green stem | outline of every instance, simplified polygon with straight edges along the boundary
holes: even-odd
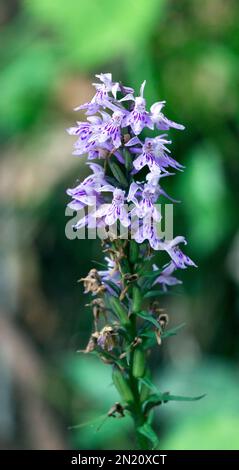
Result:
[[[144,450],[148,450],[149,448],[149,444],[148,439],[139,432],[139,428],[143,426],[147,420],[143,413],[142,406],[140,399],[140,397],[138,385],[138,379],[134,378],[132,374],[132,360],[130,364],[131,369],[130,374],[130,378],[129,385],[131,389],[132,393],[134,397],[134,402],[131,411],[132,416],[134,423],[135,430],[138,447],[140,449]]]
[[[134,424],[138,448],[144,450],[149,450],[149,442],[147,438],[139,432],[139,428],[143,426],[147,420],[147,419],[144,415],[140,398],[139,385],[139,380],[133,376],[132,370],[133,368],[133,359],[134,355],[132,351],[130,356],[129,371],[129,375],[130,379],[129,384],[131,388],[132,393],[134,397],[134,402],[132,408],[132,417],[134,421]],[[137,316],[134,314],[130,316],[131,329],[130,327],[131,333],[131,338],[132,342],[137,336]],[[134,263],[129,263],[131,269],[131,273],[135,273],[135,268],[138,260],[138,256],[134,261]],[[129,244],[133,242],[131,241]]]
[[[138,380],[131,376],[130,381],[131,388],[134,398],[134,405],[132,411],[132,417],[134,421],[134,424],[138,448],[146,450],[149,449],[149,444],[148,439],[139,432],[139,428],[145,424],[146,420],[144,416],[142,411],[142,407],[140,402],[140,398],[138,388]]]
[[[146,450],[150,450],[150,442],[147,437],[140,433],[140,428],[146,423],[148,419],[143,410],[143,404],[140,395],[140,380],[135,373],[134,363],[135,349],[131,346],[138,335],[137,326],[137,314],[142,308],[142,300],[139,286],[133,283],[128,291],[128,295],[132,295],[132,301],[128,307],[131,309],[130,314],[127,318],[129,322],[125,323],[125,327],[128,332],[127,349],[131,349],[128,366],[126,366],[125,370],[127,378],[127,385],[131,392],[131,397],[133,397],[129,404],[129,408],[134,424],[138,450],[139,449]],[[133,275],[137,273],[137,269],[139,266],[139,257],[138,248],[134,241],[129,241],[127,246],[124,246],[124,251],[126,252],[126,256],[121,261],[119,269],[123,280],[125,274]],[[114,310],[118,310],[120,306],[116,305],[113,305]],[[121,311],[117,311],[122,323],[122,320]],[[128,287],[125,280],[124,289]],[[113,303],[117,303],[115,299]],[[114,249],[117,249],[116,244]]]

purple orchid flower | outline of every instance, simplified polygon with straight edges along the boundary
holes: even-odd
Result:
[[[117,267],[116,262],[112,259],[108,257],[105,257],[105,260],[107,264],[108,269],[106,270],[102,270],[98,271],[98,273],[100,276],[103,282],[107,280],[111,280],[116,283],[118,284],[120,281],[120,273]]]
[[[106,288],[110,295],[112,295],[116,296],[116,292],[115,291],[106,281],[110,281],[119,286],[120,286],[121,282],[121,276],[116,264],[116,262],[112,259],[108,257],[105,257],[105,261],[107,262],[108,270],[102,270],[98,271],[98,273],[101,278],[102,283],[104,284]]]
[[[107,73],[105,74],[96,75],[97,79],[98,77],[102,83],[93,83],[93,85],[96,89],[96,93],[90,102],[86,103],[75,108],[75,111],[86,110],[86,114],[91,115],[97,113],[100,109],[101,106],[106,107],[110,99],[109,94],[110,91],[116,99],[116,93],[119,88],[119,84],[112,81],[112,74]]]
[[[95,101],[105,101],[105,96],[107,100],[108,98],[108,94],[110,91],[115,99],[116,99],[117,91],[119,91],[120,87],[118,82],[113,82],[112,79],[112,74],[110,73],[104,73],[106,74],[100,73],[102,74],[96,74],[95,76],[102,82],[101,84],[95,83],[93,83],[93,85],[96,89],[98,94],[98,100],[95,96]]]
[[[83,182],[78,185],[74,188],[70,188],[65,192],[74,199],[67,205],[71,208],[75,210],[79,210],[87,205],[92,206],[96,205],[96,201],[100,201],[100,196],[99,191],[105,187],[106,183],[105,176],[103,168],[99,164],[92,163],[89,165],[93,173],[83,180]]]
[[[67,130],[70,135],[74,135],[78,137],[78,139],[74,145],[75,149],[73,153],[75,155],[82,155],[88,152],[94,152],[98,143],[96,137],[102,122],[101,118],[97,116],[92,116],[87,118],[89,120],[85,122],[77,122],[77,126],[72,127]]]
[[[149,183],[146,183],[143,185],[132,183],[129,190],[128,199],[127,197],[128,202],[132,201],[135,205],[131,212],[131,216],[137,215],[140,219],[150,215],[154,221],[161,221],[161,215],[158,211],[154,204],[155,204],[158,198],[159,194],[159,186],[154,185]]]
[[[172,261],[166,265],[159,276],[154,281],[153,285],[160,284],[161,284],[164,291],[166,292],[167,290],[167,286],[171,286],[175,285],[182,284],[182,281],[178,279],[174,276],[172,276],[173,272],[177,269],[173,261]],[[153,270],[156,271],[159,269],[154,263],[153,268]]]
[[[125,119],[125,114],[118,110],[113,112],[112,116],[106,115],[109,117],[107,118],[105,117],[106,122],[104,126],[101,127],[101,129],[100,133],[98,137],[98,141],[101,143],[106,141],[110,138],[113,144],[113,145],[116,149],[122,145],[121,128],[122,127],[126,127],[123,125],[124,117]]]
[[[93,133],[92,124],[88,121],[84,122],[77,122],[77,126],[71,127],[67,129],[67,131],[70,135],[74,135],[78,137],[80,142],[85,144]]]
[[[144,97],[144,89],[146,82],[145,80],[140,87],[140,96],[135,97],[131,94],[127,95],[119,101],[124,101],[131,100],[135,102],[133,110],[129,114],[126,119],[126,125],[130,125],[135,135],[137,135],[141,133],[144,127],[149,127],[147,128],[154,129],[154,125],[151,119],[150,115],[146,110],[146,101]]]
[[[178,246],[181,243],[187,244],[187,242],[183,236],[178,236],[176,237],[170,241],[165,241],[160,244],[160,249],[167,251],[177,268],[184,269],[188,268],[186,267],[188,266],[192,266],[197,267],[197,266],[189,257],[184,254]]]
[[[95,163],[88,164],[93,172],[93,174],[89,175],[85,180],[74,188],[67,189],[67,194],[72,197],[72,201],[67,205],[72,209],[78,211],[86,206],[98,208],[101,204],[105,203],[101,193],[106,192],[114,192],[114,187],[106,182],[104,168]],[[91,229],[95,225],[95,221],[89,216],[78,222],[77,227],[79,228],[87,224]]]
[[[81,229],[84,227],[88,227],[89,229],[93,229],[100,228],[104,229],[106,224],[105,223],[105,218],[103,217],[95,217],[95,211],[94,213],[90,213],[80,219],[73,227],[74,228],[77,230]],[[100,206],[99,203],[98,206]]]
[[[107,92],[111,92],[115,100],[116,100],[117,92],[121,92],[125,94],[132,93],[134,92],[133,88],[129,87],[126,87],[122,85],[118,82],[113,82],[112,79],[112,74],[110,73],[104,73],[106,74],[100,73],[102,74],[94,75],[105,85]],[[98,84],[92,84],[97,88],[95,89],[99,89],[100,85]]]
[[[129,150],[135,154],[139,153],[139,156],[133,161],[133,165],[136,170],[139,171],[147,165],[152,172],[158,171],[154,168],[157,167],[161,170],[165,171],[165,167],[166,168],[170,166],[176,169],[180,169],[184,167],[177,162],[167,154],[171,151],[165,146],[172,143],[166,139],[165,140],[166,135],[162,135],[154,138],[146,138],[143,144],[137,137],[133,137],[126,145],[129,147],[134,146]],[[139,147],[135,147],[135,145],[139,145]]]
[[[122,189],[115,188],[113,192],[113,199],[111,204],[104,204],[97,210],[95,214],[96,218],[101,217],[105,217],[105,224],[110,226],[114,224],[118,219],[124,227],[128,227],[130,224],[128,213],[125,207],[125,191],[121,190]]]
[[[151,214],[149,214],[143,218],[139,220],[135,219],[131,216],[131,236],[136,242],[140,244],[147,240],[152,248],[159,251],[162,240],[158,236],[157,229],[157,225],[153,219]]]
[[[106,108],[108,107],[112,109],[112,97],[109,96],[109,93],[111,93],[116,101],[117,92],[121,91],[121,92],[125,94],[132,93],[135,91],[132,88],[123,86],[116,82],[112,82],[112,73],[104,73],[106,74],[101,73],[101,74],[94,75],[103,83],[93,83],[93,85],[96,89],[96,93],[90,102],[86,103],[75,108],[75,111],[86,110],[86,115],[91,115],[97,113],[100,109],[100,107]]]
[[[109,137],[106,135],[107,127],[111,119],[111,116],[105,112],[101,112],[101,117],[97,116],[93,116],[87,117],[88,121],[84,122],[79,122],[77,126],[69,128],[68,131],[69,134],[78,136],[78,140],[75,142],[74,147],[73,155],[81,156],[88,153],[88,159],[90,160],[98,158],[104,158],[108,152],[113,152],[117,159],[122,163],[124,163],[124,159],[120,152],[116,151],[116,146],[113,144],[116,143],[116,138],[119,138],[120,132],[119,128],[117,134],[117,128],[111,137],[114,143],[105,141]],[[118,118],[116,113],[115,120],[116,124]],[[105,132],[102,134],[103,130]]]
[[[158,102],[153,104],[150,109],[150,113],[146,111],[146,101],[144,97],[145,80],[141,86],[139,96],[135,97],[132,89],[113,81],[110,73],[96,75],[100,82],[94,84],[96,92],[91,101],[76,109],[86,109],[88,117],[86,122],[79,123],[74,127],[68,128],[69,133],[78,137],[75,146],[74,155],[88,154],[88,159],[105,158],[111,153],[121,164],[126,163],[121,149],[125,145],[128,149],[132,158],[133,168],[131,172],[132,182],[128,190],[127,201],[134,204],[129,216],[125,203],[126,199],[125,191],[109,184],[104,168],[94,163],[90,165],[93,173],[80,184],[74,188],[67,190],[67,194],[72,197],[69,207],[78,210],[86,206],[95,207],[95,211],[91,211],[75,225],[79,228],[86,225],[90,228],[100,227],[104,228],[112,226],[118,219],[125,228],[131,226],[131,235],[139,244],[146,240],[154,250],[166,250],[173,261],[164,268],[158,280],[164,287],[176,281],[172,274],[176,267],[184,269],[188,266],[196,266],[194,262],[182,252],[178,245],[187,241],[182,237],[177,237],[170,241],[163,240],[157,232],[157,224],[162,219],[156,205],[161,194],[174,202],[178,202],[173,199],[164,191],[159,183],[160,179],[173,174],[168,171],[169,166],[179,171],[185,168],[171,156],[168,146],[171,142],[165,133],[153,138],[147,137],[143,142],[138,136],[145,127],[153,129],[167,130],[171,128],[184,129],[184,126],[169,120],[162,112],[165,102]],[[149,170],[143,182],[135,182],[134,175],[146,166]],[[132,127],[131,138],[128,143],[122,131],[127,126]],[[123,101],[133,101],[128,110],[124,106]],[[109,203],[109,193],[113,193],[113,200]],[[124,95],[122,99],[117,99],[117,93]],[[97,111],[101,114],[94,115]]]
[[[166,102],[164,101],[160,101],[162,102],[157,102],[152,105],[150,109],[151,113],[150,116],[152,121],[158,129],[163,130],[169,130],[170,128],[174,128],[180,130],[184,130],[185,128],[186,127],[182,125],[170,120],[164,116],[164,115],[161,111],[163,107],[164,107]]]

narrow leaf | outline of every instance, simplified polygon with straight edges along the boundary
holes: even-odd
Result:
[[[108,265],[106,263],[102,263],[95,260],[91,260],[92,262],[93,263],[98,265],[102,267],[107,270],[108,269]]]
[[[151,380],[145,377],[143,378],[141,378],[140,381],[141,382],[144,384],[155,393],[158,394],[160,393],[156,386],[151,382]]]
[[[144,298],[148,298],[155,297],[164,296],[170,294],[172,296],[178,296],[182,295],[181,292],[176,292],[175,289],[172,293],[172,291],[152,290],[148,292],[147,291],[145,295],[144,293]]]
[[[148,411],[154,407],[159,405],[162,404],[164,394],[160,393],[159,394],[157,390],[157,393],[155,393],[151,395],[145,400],[144,405],[144,412],[147,413],[148,413]]]
[[[87,421],[86,422],[75,425],[69,426],[68,429],[71,430],[81,428],[88,426],[93,426],[97,424],[98,424],[99,421],[104,419],[108,417],[107,414],[103,414],[103,415],[97,417],[97,418]]]
[[[172,401],[186,401],[188,402],[197,401],[205,397],[206,395],[207,394],[203,394],[198,396],[192,397],[184,396],[170,395],[172,394],[163,393],[162,396],[162,400],[163,402]]]
[[[146,298],[157,297],[162,296],[166,294],[166,292],[159,290],[153,290],[151,291],[150,291],[145,294],[144,293],[144,298]]]
[[[109,165],[112,172],[117,181],[124,187],[126,187],[128,186],[128,182],[125,176],[120,168],[117,163],[113,162],[110,159],[109,161]]]
[[[189,402],[196,401],[202,399],[205,395],[206,394],[194,397],[181,396],[173,395],[167,392],[163,393],[158,393],[158,392],[151,395],[145,400],[144,405],[144,412],[147,413],[153,408],[162,404],[164,404],[170,401],[180,401]]]
[[[161,329],[160,324],[158,322],[152,315],[145,311],[140,311],[142,312],[137,313],[137,317],[138,316],[151,323],[155,326],[157,327],[155,328]]]
[[[158,269],[160,270],[150,271],[148,271],[144,273],[144,277],[151,278],[153,278],[159,276],[161,274],[162,270]]]
[[[179,330],[181,330],[186,324],[187,323],[182,323],[175,327],[170,329],[165,330],[162,334],[162,337],[163,339],[171,336],[175,336]]]

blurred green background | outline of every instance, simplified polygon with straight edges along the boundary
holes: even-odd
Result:
[[[163,298],[162,303],[170,317],[171,326],[186,321],[186,327],[175,337],[169,339],[150,356],[155,380],[163,391],[169,390],[175,394],[208,394],[202,401],[194,403],[165,404],[158,410],[155,422],[159,433],[162,449],[239,449],[239,247],[238,202],[239,163],[238,148],[239,114],[239,4],[237,0],[109,0],[0,0],[0,152],[0,211],[1,215],[0,258],[0,448],[53,449],[132,449],[132,429],[129,420],[109,420],[99,429],[105,414],[117,397],[111,384],[110,367],[75,352],[86,345],[92,322],[90,311],[84,305],[88,299],[83,298],[81,285],[76,282],[92,267],[94,260],[102,261],[98,242],[93,240],[66,240],[65,223],[66,188],[85,176],[87,170],[80,159],[71,156],[73,140],[64,131],[80,116],[72,112],[73,107],[88,100],[94,94],[90,85],[95,73],[112,72],[115,80],[122,80],[126,85],[138,87],[143,80],[147,80],[146,97],[150,102],[167,99],[166,116],[186,125],[186,132],[172,131],[173,153],[187,169],[165,183],[165,187],[172,196],[183,202],[175,207],[174,234],[185,235],[189,241],[187,252],[200,267],[180,274],[185,284],[176,294]],[[70,430],[69,427],[100,417],[94,424]]]

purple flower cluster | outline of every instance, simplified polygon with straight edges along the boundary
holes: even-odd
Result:
[[[178,245],[186,242],[184,237],[178,236],[170,241],[161,238],[157,232],[157,224],[161,219],[161,214],[157,207],[161,194],[173,201],[161,187],[160,182],[161,178],[171,175],[170,169],[183,171],[183,166],[172,157],[168,147],[171,142],[165,133],[152,137],[143,138],[141,133],[150,130],[166,131],[172,128],[183,130],[184,126],[168,119],[162,112],[165,105],[164,101],[154,103],[148,111],[146,101],[144,97],[145,80],[141,86],[139,95],[135,96],[133,89],[113,81],[110,73],[96,75],[100,82],[93,85],[97,91],[91,101],[76,108],[76,111],[85,111],[87,117],[84,122],[79,122],[68,130],[69,134],[77,137],[74,147],[74,155],[82,156],[87,155],[92,174],[76,187],[67,190],[67,194],[72,198],[69,207],[76,210],[93,206],[95,211],[90,211],[77,223],[76,228],[84,226],[109,228],[118,222],[129,231],[130,237],[140,244],[144,242],[149,243],[152,249],[166,251],[171,259],[155,282],[160,284],[165,288],[170,285],[181,283],[172,275],[177,268],[184,269],[188,266],[195,266],[194,262],[182,252]],[[103,160],[103,164],[91,162],[94,159]],[[113,172],[112,163],[117,170]]]

